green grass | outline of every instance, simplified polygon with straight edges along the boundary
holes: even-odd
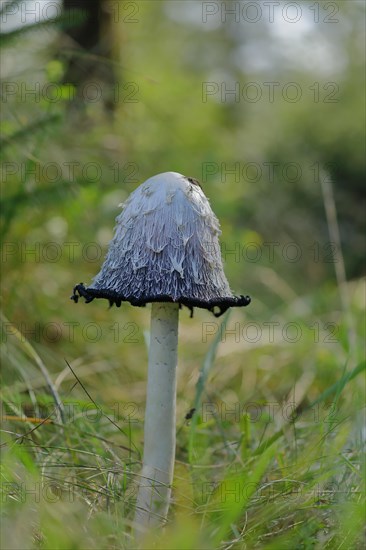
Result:
[[[293,345],[276,339],[270,343],[264,338],[253,346],[231,334],[236,322],[247,322],[239,311],[227,316],[207,342],[200,342],[199,331],[208,317],[200,311],[192,321],[184,310],[181,315],[180,374],[178,393],[178,432],[173,504],[167,529],[147,538],[145,548],[261,548],[266,549],[361,548],[365,505],[364,460],[362,442],[365,363],[356,360],[362,353],[362,310],[354,299],[351,313],[359,332],[356,339],[358,348],[350,354],[342,340],[330,344],[314,342],[314,332],[303,330],[301,339]],[[65,366],[64,379],[57,382],[58,372],[48,373],[47,380],[39,367],[46,368],[49,351],[46,346],[30,342],[8,327],[1,347],[4,364],[2,458],[2,548],[82,549],[87,548],[117,549],[133,547],[130,532],[141,460],[143,425],[145,353],[143,340],[136,344],[131,366],[137,369],[138,375],[126,390],[124,365],[116,371],[93,372],[93,356],[89,366],[80,358]],[[197,411],[189,422],[184,420],[185,413],[194,405]],[[350,289],[356,297],[364,285],[361,281]],[[115,402],[117,379],[124,399]],[[98,349],[98,358],[108,360],[108,350]],[[305,316],[295,321],[305,327],[310,319]],[[39,424],[26,419],[35,416],[44,418]],[[60,417],[57,402],[62,402],[64,423]],[[140,310],[140,318],[148,317],[148,310]],[[115,346],[122,349],[129,344],[120,343]],[[198,356],[202,365],[199,377]],[[346,329],[340,324],[340,334]]]

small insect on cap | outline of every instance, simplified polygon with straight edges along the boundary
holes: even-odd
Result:
[[[115,235],[110,244],[107,256],[100,272],[94,279],[90,287],[85,288],[83,284],[76,285],[72,298],[76,303],[81,295],[89,302],[96,298],[105,298],[120,307],[122,301],[128,301],[133,305],[142,306],[150,302],[175,302],[187,306],[193,311],[194,306],[211,310],[217,317],[233,306],[246,306],[251,302],[248,296],[234,297],[224,274],[218,237],[220,233],[219,223],[197,181],[174,172],[167,172],[152,177],[139,186],[126,200],[121,213],[116,219]],[[215,312],[215,306],[220,310]]]

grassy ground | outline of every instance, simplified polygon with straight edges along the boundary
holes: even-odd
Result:
[[[363,405],[364,401],[363,320],[362,300],[364,281],[350,284],[351,308],[348,318],[339,312],[337,289],[324,289],[323,304],[314,318],[317,296],[299,297],[282,310],[261,315],[262,322],[254,321],[255,313],[234,311],[221,323],[201,310],[191,320],[187,311],[181,311],[177,451],[173,501],[168,528],[147,540],[145,548],[261,548],[265,549],[322,548],[361,548],[364,511]],[[142,451],[148,309],[124,307],[131,320],[106,334],[105,345],[97,346],[75,334],[76,344],[85,347],[85,354],[73,358],[70,349],[75,342],[65,345],[65,358],[49,344],[38,343],[33,333],[28,339],[4,318],[2,353],[4,368],[2,456],[2,549],[25,548],[69,549],[134,547],[129,537]],[[76,306],[81,315],[95,307],[101,329],[113,326],[118,312],[95,303]],[[190,421],[184,417],[193,406],[197,410]],[[58,372],[49,367],[55,360],[60,367]]]

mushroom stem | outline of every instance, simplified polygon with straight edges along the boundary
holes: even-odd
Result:
[[[145,416],[143,465],[137,499],[135,518],[136,526],[140,533],[151,527],[156,527],[166,522],[171,493],[175,455],[176,429],[176,380],[179,304],[173,303],[152,303],[147,394]]]

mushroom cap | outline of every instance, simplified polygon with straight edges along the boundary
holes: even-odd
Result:
[[[122,211],[116,219],[115,235],[109,246],[108,252],[101,270],[87,289],[83,284],[75,286],[72,298],[77,302],[79,296],[85,296],[87,303],[96,298],[105,298],[119,306],[123,300],[139,306],[151,302],[176,302],[192,308],[196,306],[214,311],[216,305],[219,309],[219,316],[229,307],[247,305],[250,301],[249,297],[234,297],[224,274],[218,237],[220,233],[218,220],[213,212],[207,199],[197,181],[175,172],[166,172],[150,178],[138,187],[124,202]]]

